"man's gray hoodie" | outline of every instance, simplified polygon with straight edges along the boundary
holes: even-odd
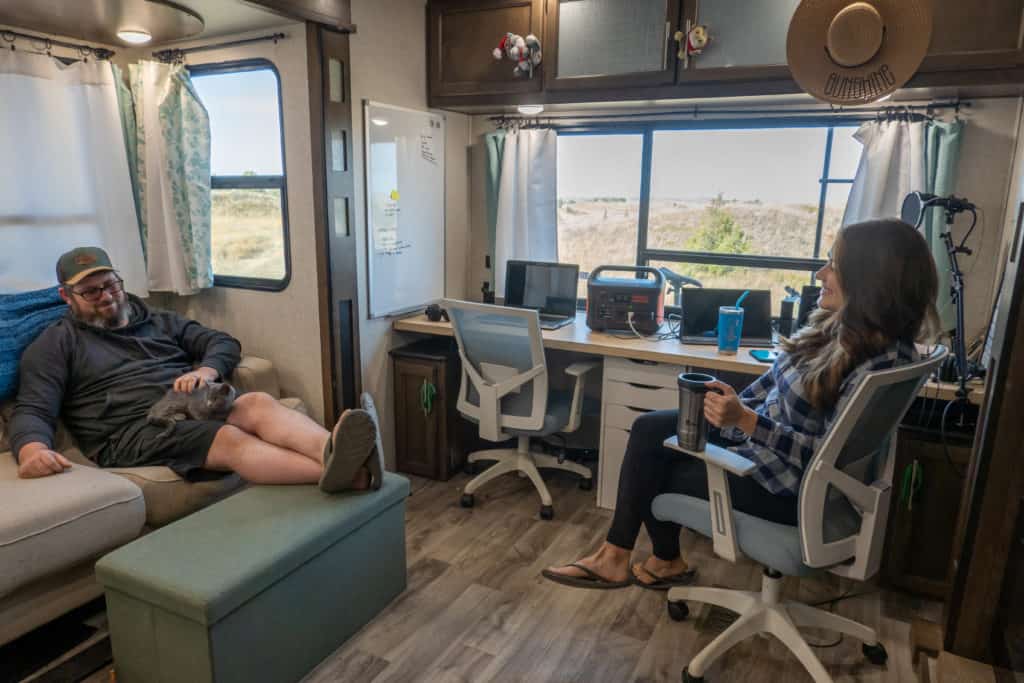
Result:
[[[195,363],[215,369],[224,378],[232,372],[240,360],[240,343],[230,335],[203,327],[198,323],[170,312],[150,311],[142,301],[132,295],[126,295],[130,310],[129,325],[119,329],[104,329],[76,320],[69,309],[67,315],[43,331],[25,351],[20,361],[18,397],[10,426],[11,446],[16,457],[22,446],[30,442],[40,442],[53,447],[57,417],[61,417],[84,454],[92,455],[106,443],[108,437],[123,426],[146,418],[149,408],[167,392],[177,377],[190,371]]]

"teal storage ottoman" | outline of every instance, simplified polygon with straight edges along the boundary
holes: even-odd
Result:
[[[409,481],[387,472],[380,491],[325,496],[314,486],[256,486],[134,541],[103,557],[96,565],[96,576],[105,589],[115,668],[119,683],[287,682],[299,680],[399,595],[406,587],[404,516]]]

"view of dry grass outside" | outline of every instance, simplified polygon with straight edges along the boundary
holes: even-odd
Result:
[[[827,128],[812,128],[655,131],[647,243],[649,249],[795,258],[825,258],[841,223],[851,185],[847,182],[828,183],[823,213],[820,249],[815,253],[821,175],[829,138]],[[559,261],[579,264],[583,274],[601,265],[633,265],[637,259],[639,195],[639,135],[559,136],[558,227]],[[705,287],[771,290],[773,311],[778,312],[787,285],[796,289],[812,282],[812,272],[690,263],[651,263],[700,280]],[[855,174],[861,148],[852,128],[836,128],[832,141],[828,178],[849,181]],[[713,156],[726,162],[712,168],[695,161]],[[580,296],[586,296],[586,281],[580,281]]]
[[[285,275],[285,267],[281,202],[279,189],[218,189],[212,191],[212,258],[214,271],[218,275],[282,280]]]

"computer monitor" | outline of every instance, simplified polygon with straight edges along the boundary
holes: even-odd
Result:
[[[680,340],[686,343],[717,343],[717,331],[719,308],[723,306],[732,306],[746,290],[738,289],[696,288],[683,288],[681,292],[681,304],[682,322],[680,326]],[[750,290],[742,304],[744,315],[741,342],[744,346],[770,346],[772,337],[771,320],[771,290]]]
[[[577,291],[577,284],[579,277],[579,265],[573,264],[511,260],[507,261],[504,304],[508,306],[535,309],[544,314],[572,317],[576,315]]]

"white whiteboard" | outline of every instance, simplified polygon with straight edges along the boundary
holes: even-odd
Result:
[[[445,263],[444,208],[445,121],[443,115],[391,106],[364,100],[364,138],[365,142],[369,317],[374,318],[410,311],[444,297]]]

